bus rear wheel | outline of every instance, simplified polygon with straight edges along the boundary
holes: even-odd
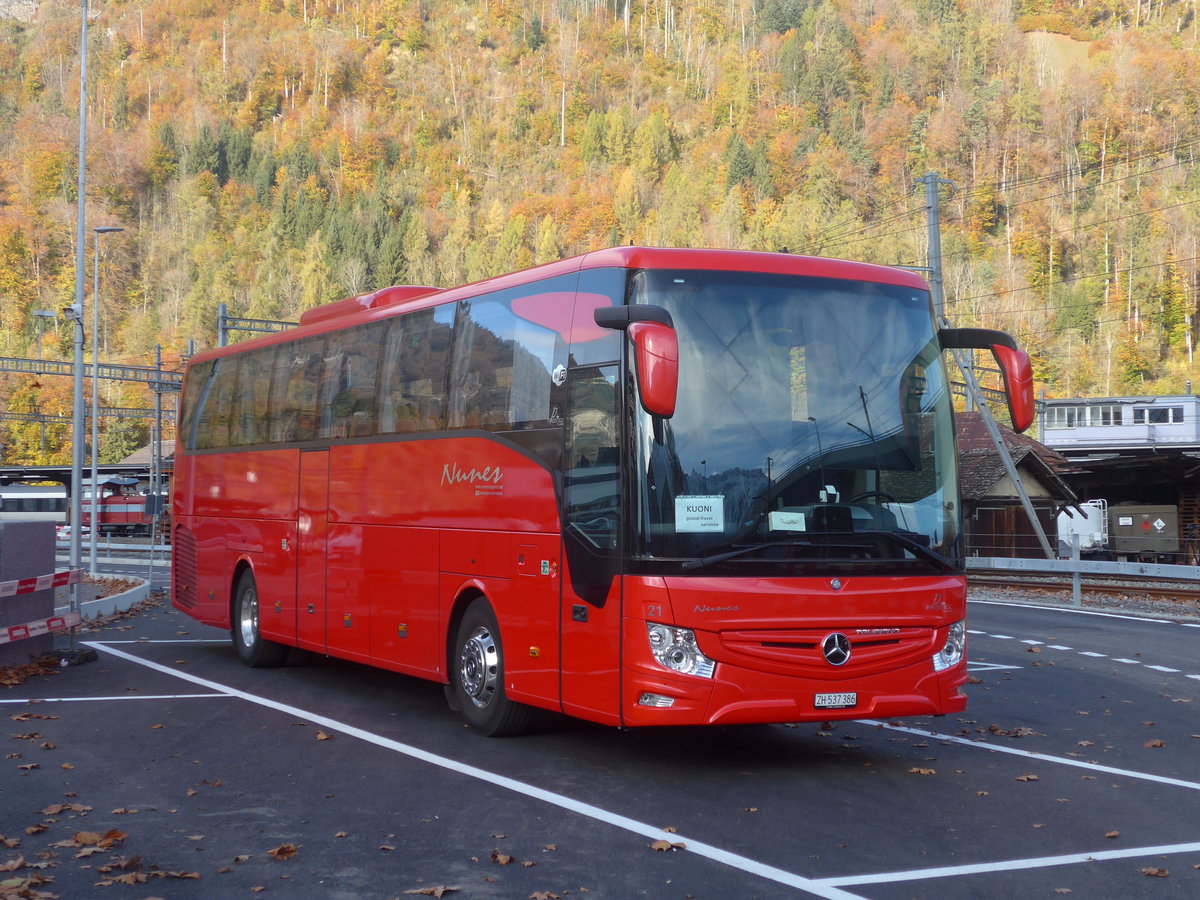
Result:
[[[495,616],[487,600],[480,596],[469,605],[458,627],[452,667],[455,692],[464,718],[473,729],[487,736],[508,736],[522,733],[529,725],[531,709],[506,697],[504,686],[503,646]]]
[[[251,572],[247,569],[238,579],[233,607],[232,638],[239,657],[249,667],[275,667],[282,664],[288,650],[287,646],[262,638],[259,626],[259,603],[256,582]]]

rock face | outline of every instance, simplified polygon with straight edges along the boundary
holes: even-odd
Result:
[[[36,16],[38,5],[37,0],[0,0],[0,19],[11,19],[23,22],[32,22]]]

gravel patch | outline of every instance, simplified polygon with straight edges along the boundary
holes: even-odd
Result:
[[[1085,584],[1081,590],[1081,608],[1085,610],[1185,622],[1200,622],[1200,601],[1194,598],[1173,599],[1169,597],[1151,596],[1139,593],[1136,586],[1127,585],[1127,592],[1116,593],[1088,591]],[[1056,586],[1052,588],[1049,583],[1031,580],[1024,585],[1016,584],[1009,586],[968,584],[967,600],[1067,608],[1075,608],[1070,586]]]

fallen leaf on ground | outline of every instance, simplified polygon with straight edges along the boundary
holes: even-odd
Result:
[[[1154,877],[1167,877],[1169,874],[1169,870],[1163,868],[1148,867],[1140,869],[1140,870],[1143,875]]]
[[[286,860],[295,856],[298,850],[297,846],[289,843],[281,845],[278,847],[268,851],[268,854],[278,860]]]
[[[416,889],[410,889],[403,892],[408,895],[420,895],[431,896],[437,898],[442,898],[446,893],[459,891],[461,886],[455,885],[440,885]]]
[[[657,852],[664,852],[685,849],[686,845],[681,842],[677,842],[673,843],[665,840],[660,839],[655,841],[648,847]]]
[[[497,849],[494,849],[490,857],[491,862],[501,865],[508,865],[515,861],[512,856],[503,853]]]
[[[1022,782],[1029,782],[1038,781],[1040,777],[1035,774],[1025,774],[1027,775],[1018,776],[1015,780]]]

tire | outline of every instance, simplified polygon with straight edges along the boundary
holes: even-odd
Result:
[[[258,593],[255,580],[251,572],[246,569],[238,579],[233,606],[232,639],[240,659],[247,666],[257,668],[275,667],[282,664],[288,650],[287,646],[262,638],[259,627],[259,610]]]
[[[467,607],[458,627],[451,663],[455,693],[464,718],[473,729],[486,736],[498,737],[520,734],[528,728],[531,711],[529,707],[511,700],[505,695],[503,646],[495,616],[487,600],[480,596]]]

